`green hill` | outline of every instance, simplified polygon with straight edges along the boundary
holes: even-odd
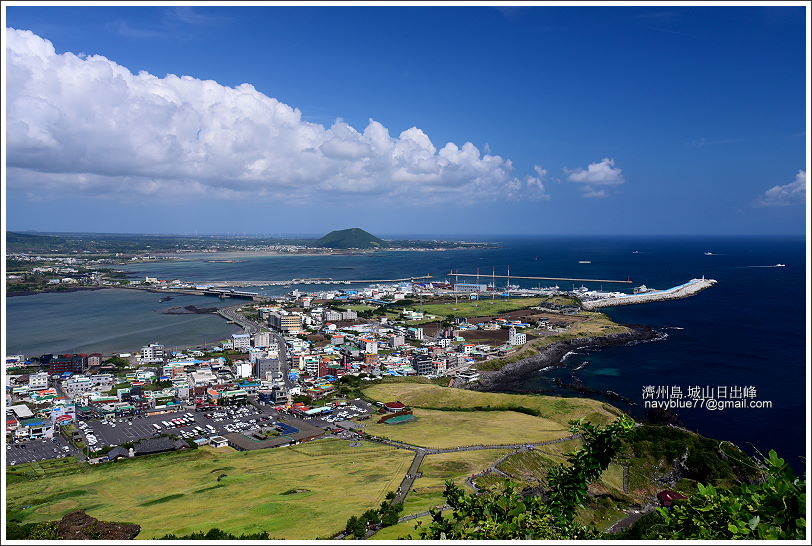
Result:
[[[333,231],[324,236],[315,243],[316,247],[323,248],[347,249],[352,248],[364,249],[381,248],[388,246],[386,242],[362,229],[358,228],[352,228],[341,230]]]
[[[37,250],[59,248],[67,241],[61,237],[14,232],[6,232],[6,242],[8,250],[24,250],[35,249]]]

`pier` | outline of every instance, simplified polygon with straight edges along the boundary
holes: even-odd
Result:
[[[214,288],[235,287],[306,285],[337,285],[383,283],[404,282],[410,282],[420,280],[425,280],[433,278],[431,275],[418,276],[392,279],[344,279],[322,278],[296,278],[288,280],[265,280],[243,281],[222,281],[200,282],[195,284],[209,285]]]
[[[700,279],[692,279],[686,283],[666,290],[658,290],[629,295],[593,300],[582,301],[582,308],[589,310],[606,307],[645,303],[686,298],[714,285],[718,282],[713,279],[705,279],[704,277]]]
[[[551,277],[529,276],[509,275],[466,274],[452,271],[447,275],[457,277],[474,277],[485,280],[496,278],[517,279],[540,280],[562,281],[585,282],[610,283],[621,283],[629,284],[633,283],[630,279],[624,280],[590,279],[586,278],[567,278]]]

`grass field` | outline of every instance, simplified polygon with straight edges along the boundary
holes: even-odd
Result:
[[[516,298],[506,299],[461,300],[457,303],[443,303],[435,304],[427,303],[423,305],[423,312],[429,314],[444,317],[451,315],[458,317],[471,317],[492,315],[525,308],[537,305],[543,301],[548,301],[550,298]],[[408,308],[417,311],[421,310],[419,305]]]
[[[415,527],[418,522],[429,523],[432,518],[428,515],[418,518],[392,526],[383,528],[372,536],[369,540],[396,540],[410,535],[414,539],[418,539],[418,535]]]
[[[621,414],[620,410],[599,401],[583,398],[563,398],[540,395],[525,395],[481,392],[449,388],[422,383],[402,382],[392,382],[373,385],[363,390],[364,395],[374,400],[385,402],[398,400],[411,407],[428,408],[469,408],[490,406],[494,408],[525,407],[540,412],[540,416],[557,423],[563,427],[572,419],[584,418],[594,424],[605,424],[614,420]]]
[[[364,431],[370,434],[424,447],[439,448],[450,448],[459,446],[508,444],[548,441],[569,435],[566,427],[552,420],[511,411],[442,411],[423,409],[414,409],[414,415],[418,418],[411,422],[394,425],[380,424],[376,422],[365,424]]]
[[[451,480],[458,485],[471,492],[465,482],[467,477],[488,468],[491,464],[510,451],[506,450],[484,450],[480,451],[432,454],[427,456],[420,467],[421,477],[415,480],[413,488],[405,499],[403,515],[408,515],[423,512],[435,506],[444,504],[445,500],[442,495],[445,488],[445,480]]]
[[[379,505],[386,493],[397,488],[412,459],[412,453],[365,442],[359,447],[351,447],[345,440],[320,440],[292,447],[244,452],[225,449],[206,448],[88,467],[68,459],[59,460],[57,464],[20,465],[8,471],[7,492],[7,516],[27,522],[59,519],[67,512],[81,508],[102,521],[126,521],[141,525],[140,539],[156,538],[168,533],[184,534],[216,527],[234,533],[268,531],[271,537],[285,539],[305,539],[326,538],[340,531],[349,517]]]

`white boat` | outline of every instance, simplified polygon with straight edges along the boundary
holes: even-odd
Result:
[[[785,267],[785,264],[778,263],[773,266],[775,267]]]
[[[639,254],[640,252],[636,250],[631,253],[635,254]]]
[[[703,255],[710,256],[714,255],[715,254],[709,251],[707,251],[703,253],[705,254]]]
[[[582,260],[577,262],[580,264],[591,264],[591,261],[587,260]]]

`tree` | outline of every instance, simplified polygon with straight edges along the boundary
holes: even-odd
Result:
[[[698,484],[698,492],[689,499],[675,502],[670,509],[658,508],[660,521],[655,521],[643,534],[643,538],[654,539],[702,539],[725,540],[738,539],[761,540],[804,540],[806,531],[806,487],[805,478],[796,477],[789,466],[772,449],[767,458],[763,457],[764,479],[757,484],[742,484],[729,490],[721,490],[711,485]]]
[[[106,360],[105,362],[115,365],[118,368],[126,368],[130,366],[129,360],[121,357],[113,356]]]
[[[562,522],[571,521],[577,508],[581,508],[588,495],[588,485],[599,478],[620,447],[622,438],[634,428],[634,422],[625,416],[605,427],[600,427],[581,421],[571,422],[571,431],[582,435],[584,445],[581,449],[567,456],[569,467],[559,464],[550,469],[547,479],[550,489],[548,503],[552,511],[556,513]]]

